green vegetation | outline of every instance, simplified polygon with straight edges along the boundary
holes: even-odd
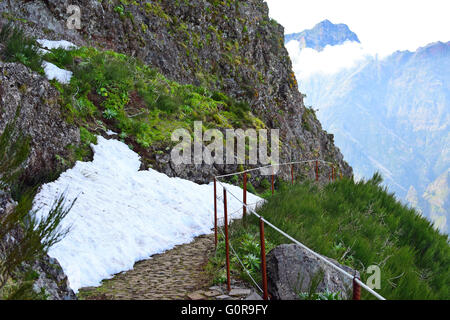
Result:
[[[34,38],[26,37],[23,31],[9,24],[2,26],[0,33],[0,43],[3,47],[0,52],[0,58],[7,62],[19,62],[29,67],[34,71],[39,71],[44,72],[41,66],[42,62],[42,57],[39,52],[37,44]]]
[[[245,103],[237,101],[219,92],[213,92],[203,87],[185,85],[169,80],[151,68],[136,59],[110,51],[101,51],[91,48],[81,48],[73,51],[54,50],[44,58],[62,68],[72,70],[74,74],[69,86],[53,82],[62,95],[63,102],[69,121],[75,122],[92,133],[100,127],[106,127],[119,132],[126,142],[140,148],[157,147],[161,148],[170,145],[170,136],[172,131],[178,128],[185,128],[192,132],[194,121],[203,121],[204,128],[260,127],[262,122],[251,114],[250,107]],[[82,61],[75,65],[74,60]]]
[[[323,292],[318,292],[317,288],[320,284],[324,276],[324,270],[320,270],[312,276],[307,292],[302,292],[300,291],[296,293],[301,300],[341,300],[340,292],[332,292],[327,289]],[[304,280],[300,274],[298,279],[299,283],[299,287],[301,287]]]
[[[87,132],[98,134],[102,130],[110,129],[119,132],[122,140],[139,151],[144,151],[149,148],[165,150],[171,145],[170,136],[175,129],[184,128],[192,132],[194,121],[203,121],[204,129],[213,128],[233,128],[264,127],[263,122],[252,114],[249,105],[229,97],[220,92],[212,91],[200,86],[185,85],[169,80],[152,68],[133,58],[110,51],[102,51],[85,47],[74,50],[53,49],[42,57],[38,50],[38,46],[35,40],[25,36],[22,30],[6,25],[0,30],[0,43],[2,43],[1,58],[6,61],[20,62],[36,71],[43,72],[41,64],[44,59],[64,69],[74,71],[70,85],[63,85],[54,80],[52,82],[61,94],[61,102],[66,112],[67,121],[78,124],[82,132],[82,146],[69,146],[73,151],[73,159],[60,159],[62,164],[76,160],[83,160],[90,155],[89,147],[92,137],[87,137]],[[116,12],[125,15],[124,6],[130,3],[122,1],[116,8]],[[160,5],[146,5],[156,12]],[[230,47],[236,48],[235,44],[230,43]],[[197,38],[197,46],[202,45]]]
[[[254,280],[261,284],[260,257],[260,248],[259,235],[248,232],[242,226],[240,221],[232,224],[229,230],[229,237],[231,245],[234,249],[241,260],[240,262],[230,249],[230,254],[232,277],[238,277],[251,283],[249,273]],[[210,274],[214,284],[222,283],[226,283],[226,266],[225,243],[223,234],[219,233],[218,238],[218,244],[217,249],[209,261],[206,267],[206,271]],[[268,241],[266,243],[266,250],[267,252],[274,248],[275,246],[272,242]],[[242,266],[241,262],[249,272],[248,274]]]
[[[47,296],[45,292],[36,293],[31,289],[38,276],[28,265],[44,255],[51,246],[58,242],[64,237],[68,230],[61,230],[59,226],[61,221],[65,217],[72,207],[74,203],[66,207],[63,195],[55,202],[46,217],[40,219],[36,219],[36,212],[31,210],[36,189],[31,190],[22,190],[17,206],[8,214],[0,215],[0,299],[45,299]],[[14,131],[15,122],[7,125],[0,137],[0,193],[6,192],[16,184],[20,175],[23,162],[27,159],[29,152],[29,140],[18,133]],[[11,234],[15,240],[11,241]]]
[[[286,183],[279,184],[279,189],[274,196],[267,197],[267,203],[258,211],[262,216],[295,238],[320,254],[336,259],[340,263],[359,270],[364,282],[371,275],[365,272],[370,265],[379,265],[381,272],[381,289],[376,291],[388,299],[448,299],[450,278],[450,249],[447,236],[441,234],[433,228],[432,224],[413,210],[400,203],[380,185],[382,179],[379,174],[375,174],[372,179],[355,183],[352,179],[339,180],[322,187],[312,182],[306,182],[290,186]],[[250,216],[245,223],[235,222],[232,226],[233,233],[243,233],[255,239],[259,233],[258,221],[254,216]],[[285,237],[266,226],[266,236],[269,243],[280,244],[290,242]],[[375,299],[363,289],[361,296],[365,299]],[[241,247],[237,241],[235,249]]]
[[[14,131],[15,122],[7,124],[3,132],[0,136],[0,191],[7,188],[17,180],[21,172],[21,164],[27,159],[30,150],[29,139],[19,135],[17,136]],[[13,140],[17,142],[12,143]]]
[[[305,112],[302,115],[302,124],[303,128],[304,128],[308,131],[312,131],[312,129],[309,121],[310,116],[316,117],[315,116],[315,114],[313,110],[309,108],[305,108]]]

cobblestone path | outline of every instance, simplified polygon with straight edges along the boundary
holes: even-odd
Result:
[[[196,238],[192,243],[180,245],[162,254],[153,255],[151,259],[140,261],[135,264],[133,269],[116,275],[111,279],[103,281],[101,287],[93,287],[81,288],[78,295],[80,299],[124,299],[141,300],[145,299],[158,300],[188,299],[187,295],[198,290],[208,288],[210,282],[204,268],[209,256],[214,250],[214,235],[205,235]]]

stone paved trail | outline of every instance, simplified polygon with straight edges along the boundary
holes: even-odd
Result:
[[[196,238],[192,243],[180,245],[162,254],[153,255],[151,259],[140,261],[135,264],[133,269],[116,275],[111,279],[103,281],[101,287],[95,287],[81,288],[78,296],[82,299],[133,299],[144,300],[142,299],[159,300],[188,299],[188,294],[204,289],[208,290],[210,280],[204,269],[209,256],[214,250],[214,235],[205,235]]]

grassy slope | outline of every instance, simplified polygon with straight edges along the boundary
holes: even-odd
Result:
[[[252,114],[250,106],[243,102],[238,101],[218,91],[212,91],[200,86],[184,85],[168,79],[147,65],[129,56],[111,51],[100,51],[94,48],[83,47],[75,50],[54,49],[43,56],[38,50],[38,45],[34,39],[26,37],[20,29],[7,25],[0,28],[0,59],[9,62],[19,62],[44,75],[41,61],[45,60],[55,64],[59,67],[74,72],[70,84],[64,85],[52,80],[53,85],[61,92],[61,103],[69,122],[74,122],[80,126],[83,148],[72,146],[74,153],[74,159],[59,159],[63,161],[81,160],[89,155],[89,144],[96,141],[93,133],[100,134],[108,129],[118,132],[121,139],[139,152],[146,161],[146,155],[152,152],[166,152],[172,144],[170,136],[175,129],[184,128],[192,133],[194,121],[202,121],[204,129],[251,128],[265,128],[264,123]]]
[[[406,207],[400,203],[380,185],[381,177],[376,174],[370,181],[356,183],[348,179],[340,180],[320,188],[315,183],[307,182],[292,186],[282,185],[280,189],[259,211],[265,218],[317,252],[336,259],[341,263],[359,270],[364,281],[369,277],[364,271],[369,265],[378,265],[381,270],[381,289],[377,291],[388,299],[448,299],[450,278],[450,249],[447,236],[441,234],[433,228],[430,222],[417,214],[414,210]],[[287,239],[266,226],[267,239],[274,244],[289,243]],[[252,216],[247,226],[246,233],[256,235],[258,231],[256,218]],[[362,293],[364,298],[372,298],[369,294]]]
[[[83,141],[88,144],[93,139],[87,132],[97,132],[102,128],[108,128],[118,132],[121,139],[132,147],[145,151],[161,152],[171,146],[170,135],[175,129],[184,128],[192,133],[194,121],[202,121],[204,129],[213,128],[223,129],[230,128],[264,128],[264,124],[252,114],[249,105],[233,99],[220,92],[213,92],[201,87],[190,85],[183,85],[168,79],[143,63],[125,55],[109,51],[99,51],[93,48],[85,48],[69,51],[58,49],[43,57],[62,68],[74,71],[74,75],[69,85],[62,85],[54,81],[54,85],[59,89],[69,121],[73,121],[80,125]]]

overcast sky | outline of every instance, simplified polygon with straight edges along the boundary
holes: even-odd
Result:
[[[415,50],[419,47],[435,41],[450,41],[450,0],[266,0],[269,6],[271,17],[275,19],[285,27],[285,33],[299,32],[311,28],[320,21],[327,19],[334,23],[346,23],[352,31],[356,33],[366,49],[383,56],[398,50]]]

